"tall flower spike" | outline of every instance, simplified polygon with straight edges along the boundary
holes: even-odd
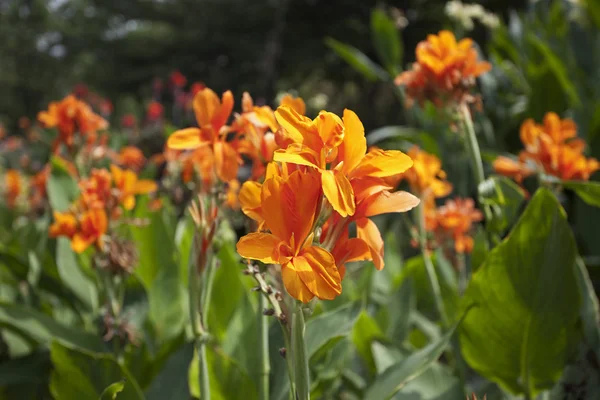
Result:
[[[270,233],[251,233],[241,238],[237,245],[238,253],[243,257],[261,261],[265,263],[280,264],[283,282],[289,294],[293,297],[306,303],[316,296],[321,299],[332,299],[341,293],[341,280],[333,255],[321,247],[312,245],[314,223],[318,217],[322,196],[321,184],[319,175],[313,172],[295,171],[286,178],[275,176],[265,181],[261,188],[261,208],[256,211],[264,221],[265,228],[269,229]]]

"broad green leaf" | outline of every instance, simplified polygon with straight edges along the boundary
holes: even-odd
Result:
[[[363,53],[359,50],[351,46],[338,41],[332,38],[326,38],[325,41],[326,45],[336,52],[335,53],[343,59],[358,72],[371,81],[375,81],[379,80],[386,81],[390,79],[390,78],[386,71],[384,70],[370,59]]]
[[[128,371],[119,365],[111,355],[81,351],[53,342],[51,346],[51,358],[54,368],[51,375],[50,384],[50,390],[53,396],[57,400],[90,399],[97,399],[104,395],[105,390],[116,382],[124,380],[125,384],[118,396],[118,400],[143,400],[144,396],[138,385]],[[108,399],[115,397],[101,397]]]
[[[377,324],[377,323],[367,312],[363,310],[356,321],[352,330],[352,340],[358,353],[372,372],[375,372],[376,367],[371,349],[371,345],[373,341],[384,338],[385,336]]]
[[[386,332],[388,337],[395,343],[402,343],[408,335],[410,327],[410,320],[411,314],[416,305],[416,297],[414,287],[414,283],[412,278],[408,278],[403,281],[401,285],[390,297],[390,302],[388,303],[389,323]]]
[[[190,391],[188,374],[194,353],[194,347],[193,343],[187,343],[169,357],[161,371],[152,382],[146,393],[146,400],[171,400],[186,399],[190,398]]]
[[[250,378],[235,361],[219,350],[207,347],[207,358],[211,395],[211,400],[218,400],[241,399],[253,400],[258,398],[258,394],[255,383]],[[200,398],[199,377],[198,373],[199,369],[197,352],[195,352],[189,370],[189,381],[190,393],[197,398]]]
[[[120,381],[114,383],[110,385],[104,390],[100,396],[99,400],[113,400],[117,399],[119,393],[120,393],[124,390],[125,386],[125,381]]]
[[[460,335],[461,348],[465,359],[471,367],[487,378],[498,383],[515,393],[528,393],[533,396],[550,387],[557,381],[573,348],[572,344],[580,336],[577,325],[580,303],[580,297],[575,274],[576,249],[574,240],[563,211],[553,194],[545,189],[539,189],[536,193],[519,221],[506,240],[491,251],[482,267],[474,275],[462,301],[465,307],[474,306],[461,326]]]
[[[562,181],[562,185],[566,188],[574,190],[577,195],[586,203],[592,206],[600,207],[600,182],[592,182],[570,181]]]
[[[437,341],[431,343],[424,348],[410,355],[404,359],[386,369],[382,374],[378,375],[373,383],[367,390],[364,397],[366,399],[388,399],[405,386],[408,382],[417,377],[428,369],[440,356],[449,345],[452,337],[457,327],[461,323],[459,321]]]
[[[577,261],[577,281],[582,298],[581,317],[583,325],[583,329],[585,340],[590,349],[595,349],[595,357],[600,363],[600,311],[599,302],[591,280],[586,267],[582,259],[578,256]]]
[[[451,371],[446,367],[437,362],[435,362],[425,371],[414,379],[410,381],[403,387],[399,391],[393,399],[395,400],[408,399],[431,400],[460,399],[464,399],[464,391],[459,379],[455,377]],[[487,400],[492,398],[488,395]]]
[[[47,344],[54,340],[58,340],[71,346],[95,352],[102,352],[105,346],[99,336],[82,331],[82,330],[60,324],[51,317],[38,311],[24,306],[13,304],[0,303],[0,324],[8,328],[17,332],[21,335],[42,344]]]
[[[139,254],[139,263],[135,271],[136,276],[140,279],[148,294],[150,320],[154,326],[158,336],[165,340],[175,337],[182,331],[186,318],[185,288],[181,279],[183,273],[179,270],[181,266],[176,259],[177,255],[175,247],[174,228],[168,214],[168,209],[162,209],[154,213],[147,207],[148,199],[143,197],[138,203],[134,214],[136,218],[147,219],[150,225],[138,227],[131,225],[131,232]]]
[[[371,15],[371,33],[374,46],[380,58],[390,74],[393,76],[398,75],[400,66],[402,63],[403,49],[398,30],[394,21],[386,15],[386,13],[378,9],[374,9]]]
[[[326,346],[331,345],[345,337],[351,332],[355,322],[358,317],[360,312],[360,308],[352,304],[348,304],[334,310],[321,314],[316,317],[309,319],[306,325],[306,333],[305,337],[308,356],[312,357],[320,350]]]
[[[0,365],[0,387],[4,388],[9,386],[20,385],[46,385],[51,367],[49,355],[47,351],[42,351],[29,354],[25,356],[4,361]]]
[[[83,266],[79,263],[77,258],[71,247],[70,241],[64,237],[57,238],[56,251],[56,262],[58,273],[64,285],[72,291],[76,295],[79,300],[85,304],[88,310],[95,310],[98,306],[98,297],[97,288],[94,282],[90,280],[86,274],[82,270]]]
[[[76,181],[69,173],[63,161],[53,156],[51,163],[52,169],[47,181],[47,191],[50,204],[53,210],[61,212],[67,210],[73,201],[78,197],[79,191]]]
[[[378,341],[373,341],[371,345],[371,352],[372,352],[377,374],[380,375],[387,369],[405,357],[402,351],[394,347],[387,345],[385,345]]]

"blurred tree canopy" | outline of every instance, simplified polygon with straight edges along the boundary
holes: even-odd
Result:
[[[328,109],[339,112],[344,106],[358,110],[366,126],[375,126],[398,119],[397,101],[387,84],[366,82],[324,45],[324,37],[332,37],[352,44],[369,54],[374,52],[369,35],[369,15],[374,7],[401,11],[395,15],[407,17],[408,25],[402,33],[406,51],[405,62],[411,62],[414,45],[429,33],[441,29],[445,24],[444,1],[408,0],[401,1],[321,0],[0,0],[0,116],[7,126],[14,128],[20,115],[32,117],[50,101],[65,96],[77,82],[84,82],[93,90],[114,101],[125,95],[141,100],[150,97],[152,78],[165,77],[176,68],[193,81],[202,81],[217,91],[232,89],[238,98],[245,89],[259,102],[271,102],[277,92],[283,90],[298,90],[300,95],[324,93]],[[523,6],[524,0],[480,2],[488,9],[500,14]],[[472,32],[480,43],[486,41],[485,30]]]

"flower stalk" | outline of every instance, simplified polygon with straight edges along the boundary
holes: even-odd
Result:
[[[292,361],[294,369],[294,378],[296,389],[296,400],[310,400],[310,380],[308,358],[305,340],[305,320],[301,302],[296,302],[295,309],[292,318],[292,333],[291,337],[292,355]]]
[[[259,314],[260,344],[261,348],[260,355],[261,367],[259,385],[259,395],[260,400],[269,400],[269,377],[271,368],[269,354],[269,320],[263,313],[267,310],[268,300],[262,293],[259,297]]]

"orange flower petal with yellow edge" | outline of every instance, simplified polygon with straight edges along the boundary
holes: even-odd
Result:
[[[202,132],[199,128],[185,128],[177,131],[170,135],[167,140],[167,146],[171,149],[178,150],[195,149],[207,143],[202,140],[201,136]]]
[[[324,145],[330,149],[338,146],[342,143],[344,136],[344,127],[341,119],[336,114],[329,112],[321,111],[314,122],[320,137]]]
[[[194,97],[193,102],[193,107],[198,125],[201,127],[210,125],[214,117],[217,113],[220,107],[220,102],[216,93],[209,88],[205,88],[197,93]]]
[[[124,197],[122,201],[123,207],[127,210],[132,210],[135,206],[136,201],[135,200],[135,196],[133,195],[128,195]]]
[[[261,199],[262,184],[254,181],[247,181],[242,186],[238,196],[242,211],[245,215],[260,223],[264,221],[262,214]]]
[[[154,192],[158,189],[158,187],[155,181],[149,180],[136,180],[135,184],[133,189],[135,194],[145,194],[149,193]]]
[[[280,104],[280,106],[287,106],[295,110],[298,114],[303,115],[304,115],[306,111],[306,107],[305,103],[303,99],[299,97],[295,98],[288,94],[287,94],[282,97]]]
[[[375,149],[366,154],[359,164],[350,174],[350,178],[355,178],[367,176],[374,177],[386,177],[396,175],[404,172],[413,166],[413,161],[409,156],[400,151],[394,150],[389,150],[385,151],[380,149]]]
[[[310,136],[314,136],[313,121],[309,118],[302,115],[292,108],[287,106],[279,106],[275,112],[276,119],[280,126],[285,130],[286,136],[296,143],[302,143],[306,140],[309,140]]]
[[[282,280],[287,291],[292,297],[304,303],[308,303],[315,296],[308,288],[300,277],[296,266],[290,261],[281,264],[281,272]],[[300,267],[308,267],[304,264],[301,264]]]
[[[236,179],[237,177],[239,167],[238,160],[238,155],[235,149],[227,142],[218,141],[214,143],[214,151],[216,174],[221,180],[227,182]]]
[[[341,170],[347,174],[359,165],[360,162],[366,154],[367,148],[366,140],[364,132],[364,126],[356,114],[352,110],[344,109],[343,122],[345,130],[344,140],[338,148],[338,159],[344,161]]]
[[[93,237],[83,237],[80,233],[76,233],[73,237],[71,241],[71,247],[73,251],[77,253],[81,253],[85,251],[96,239]]]
[[[333,255],[323,248],[316,246],[310,246],[303,249],[298,256],[293,258],[291,262],[295,268],[300,278],[308,289],[316,296],[321,299],[332,300],[342,292],[341,279],[335,263]]]
[[[308,166],[316,168],[321,168],[326,166],[319,166],[318,155],[314,151],[309,148],[298,143],[293,143],[286,149],[276,150],[273,155],[273,160],[277,162],[288,163]]]
[[[341,279],[343,279],[345,271],[345,264],[350,262],[372,260],[372,257],[370,249],[366,242],[358,238],[347,239],[347,232],[344,237],[339,239],[332,251]]]
[[[250,233],[250,234],[243,236],[236,245],[237,251],[242,257],[255,260],[258,260],[264,263],[271,264],[277,264],[279,261],[273,258],[274,252],[281,240],[272,234],[262,233]]]
[[[354,191],[350,182],[344,174],[336,170],[323,170],[321,173],[321,179],[324,195],[330,203],[335,211],[336,211],[343,217],[354,215],[356,208],[354,196]]]
[[[357,237],[366,242],[370,249],[372,259],[376,269],[381,270],[384,266],[384,243],[379,230],[376,224],[368,218],[361,218],[356,220],[357,232]]]
[[[405,191],[399,191],[391,193],[387,191],[382,191],[369,197],[362,202],[356,213],[362,217],[368,217],[386,213],[403,212],[408,211],[417,206],[420,202],[419,198]]]

